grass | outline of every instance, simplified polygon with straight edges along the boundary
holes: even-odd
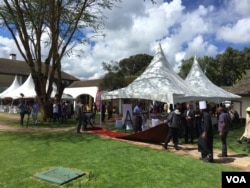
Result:
[[[198,187],[209,188],[221,187],[221,171],[240,171],[238,169],[215,163],[209,164],[196,159],[171,153],[138,146],[110,139],[103,138],[90,134],[77,134],[73,132],[55,133],[10,133],[0,132],[0,148],[1,152],[0,159],[0,164],[1,168],[0,175],[0,187],[13,188],[19,187],[46,188],[59,187],[56,185],[42,181],[33,177],[34,174],[59,166],[84,171],[86,175],[60,187],[120,188],[131,187],[146,188],[159,187],[194,188]],[[243,128],[239,126],[234,129],[229,135],[228,140],[230,150],[241,153],[243,153],[235,139],[241,136]],[[220,141],[216,136],[214,142],[215,147],[220,148]]]

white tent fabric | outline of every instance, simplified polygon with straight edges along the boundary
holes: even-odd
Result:
[[[199,92],[200,96],[205,97],[210,101],[213,102],[220,103],[226,100],[241,100],[241,96],[237,95],[231,93],[226,91],[212,83],[206,76],[201,69],[195,56],[193,64],[185,80],[190,87],[195,88],[196,91]]]
[[[5,90],[1,93],[0,94],[0,98],[4,98],[5,95],[8,95],[13,91],[19,87],[20,87],[20,82],[19,84],[18,80],[16,75],[11,85]]]
[[[3,98],[10,98],[14,99],[21,98],[21,94],[25,95],[24,96],[24,98],[35,98],[36,96],[36,94],[34,82],[32,78],[31,74],[30,74],[24,83],[20,86],[14,90],[13,90],[7,94],[4,95]],[[57,89],[54,83],[53,86],[53,90],[51,94],[51,97],[54,97],[57,92]],[[63,94],[62,97],[62,99],[71,99],[72,97],[65,94]]]
[[[145,99],[164,102],[172,104],[179,102],[198,100],[203,99],[194,90],[189,87],[186,83],[172,68],[166,58],[163,52],[160,44],[153,59],[145,71],[136,79],[130,84],[127,87],[109,92],[102,92],[102,100],[121,98],[130,98]]]
[[[95,102],[96,100],[96,96],[98,89],[99,88],[94,86],[92,87],[80,87],[70,88],[66,88],[64,89],[64,93],[70,95],[74,98],[76,98],[80,95],[85,94],[87,94],[93,97]]]
[[[36,91],[35,93],[33,78],[32,80],[31,73],[26,80],[21,86],[14,90],[12,92],[5,95],[3,96],[6,98],[11,98],[16,99],[21,97],[21,93],[23,94],[25,98],[34,98],[36,95]]]

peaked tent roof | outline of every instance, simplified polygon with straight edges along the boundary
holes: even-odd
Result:
[[[26,80],[21,86],[14,90],[10,93],[4,96],[6,98],[14,98],[12,99],[20,98],[22,93],[24,96],[24,98],[32,98],[36,96],[36,93],[34,88],[35,88],[33,80],[31,76],[31,73]]]
[[[190,86],[190,87],[195,88],[195,90],[199,92],[202,97],[206,97],[208,101],[209,100],[218,103],[219,103],[226,100],[241,100],[241,96],[236,95],[226,91],[212,83],[206,76],[201,69],[195,56],[193,64],[185,80]]]
[[[3,98],[10,98],[14,99],[21,98],[21,94],[25,95],[24,96],[24,98],[35,98],[37,94],[36,94],[34,82],[32,78],[31,73],[26,80],[22,85],[11,92],[4,95]],[[55,85],[55,84],[52,85],[53,89],[51,95],[51,96],[55,96],[56,92],[57,94],[57,89]],[[72,99],[72,97],[68,95],[64,94],[63,93],[62,98],[68,99]]]
[[[17,77],[16,75],[11,85],[5,90],[1,93],[0,94],[0,98],[4,98],[4,96],[9,94],[13,91],[19,87],[20,87],[20,85],[18,81]]]
[[[181,102],[201,99],[197,93],[189,87],[186,83],[172,68],[166,58],[163,52],[160,43],[154,57],[149,65],[143,73],[136,79],[130,84],[127,87],[109,92],[105,92],[101,95],[103,100],[109,99],[122,98],[132,98],[153,100],[158,101],[170,103],[172,104],[177,102]]]

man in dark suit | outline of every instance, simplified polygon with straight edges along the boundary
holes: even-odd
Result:
[[[204,161],[205,162],[213,162],[213,139],[214,135],[213,132],[213,128],[211,116],[208,111],[209,111],[208,109],[205,101],[200,101],[199,104],[202,116],[202,133],[199,138],[198,143],[198,150],[201,154],[201,155],[200,159]]]
[[[194,110],[192,109],[192,105],[188,103],[186,105],[186,109],[183,114],[184,116],[185,121],[184,124],[184,135],[185,143],[193,143],[194,139]]]

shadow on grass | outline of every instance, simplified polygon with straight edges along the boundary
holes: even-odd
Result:
[[[249,156],[246,154],[230,154],[232,155],[228,155],[228,157],[232,157],[243,158]]]
[[[225,157],[227,158],[222,158],[214,159],[214,163],[225,163],[223,164],[227,163],[231,163],[235,161],[235,158],[229,157]]]
[[[42,144],[47,143],[47,144],[55,142],[76,143],[83,142],[81,141],[87,142],[91,142],[98,139],[102,139],[97,135],[93,134],[85,133],[78,134],[74,132],[37,132],[31,133],[11,132],[5,133],[0,133],[1,134],[9,135],[8,136],[8,140],[13,140],[13,143],[15,140],[19,140],[21,142],[28,142],[32,144],[36,142]],[[1,137],[0,139],[1,141],[5,141],[5,137]]]

